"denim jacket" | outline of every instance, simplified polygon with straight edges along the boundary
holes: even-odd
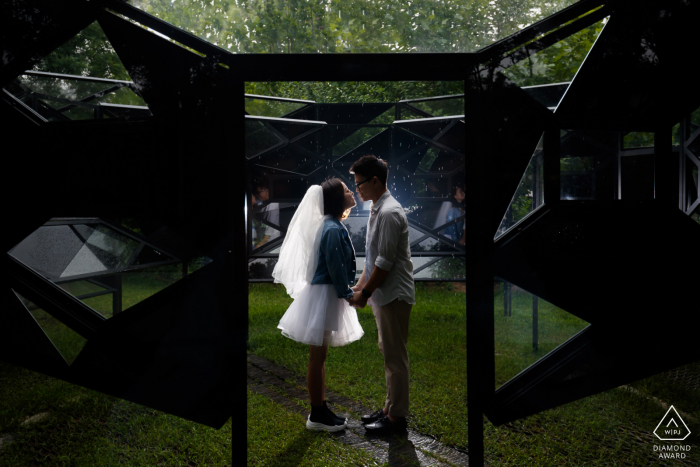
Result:
[[[355,252],[347,230],[339,220],[330,216],[325,217],[318,255],[318,265],[311,284],[333,284],[339,298],[350,298],[353,294],[351,288],[355,283],[355,273],[356,267]]]

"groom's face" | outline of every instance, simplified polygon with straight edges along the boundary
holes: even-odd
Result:
[[[373,181],[371,180],[362,183],[367,179],[361,175],[355,174],[354,173],[356,189],[359,197],[362,201],[367,201],[372,199],[373,188]],[[361,185],[357,185],[361,183]]]

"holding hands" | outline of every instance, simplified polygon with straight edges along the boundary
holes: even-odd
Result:
[[[361,309],[365,307],[367,303],[367,298],[361,293],[362,287],[359,283],[350,289],[354,292],[352,298],[346,299],[352,307],[357,309]]]

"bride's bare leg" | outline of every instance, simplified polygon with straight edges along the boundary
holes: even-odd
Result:
[[[325,369],[325,361],[328,345],[316,346],[310,345],[309,363],[307,373],[307,388],[309,392],[310,402],[312,406],[321,406],[324,399]]]

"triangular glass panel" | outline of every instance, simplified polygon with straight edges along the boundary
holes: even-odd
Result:
[[[606,18],[598,22],[509,67],[503,71],[504,75],[521,87],[525,87],[560,84],[544,89],[533,88],[525,90],[534,98],[549,108],[556,107],[569,84],[574,78],[577,72],[607,21]],[[552,99],[553,95],[559,99]]]
[[[464,96],[460,96],[458,97],[454,97],[447,99],[432,100],[417,102],[412,102],[411,105],[430,114],[431,116],[436,117],[444,116],[465,115]]]
[[[399,105],[400,113],[398,120],[408,120],[429,118],[430,115],[419,111],[419,109],[413,108],[411,104],[403,104],[396,104]]]
[[[422,278],[439,279],[443,280],[448,279],[464,279],[466,274],[466,263],[461,257],[449,256],[448,257],[436,258],[429,258],[431,261],[437,259],[437,261],[425,263],[428,264],[416,273],[417,268],[415,262],[412,258],[414,265],[414,278],[418,279]]]
[[[278,117],[282,117],[303,107],[308,104],[302,103],[252,97],[246,96],[245,101],[245,110],[248,114],[257,116]]]
[[[695,210],[695,211],[690,214],[691,219],[695,220],[699,225],[700,223],[700,204]]]
[[[544,203],[543,163],[542,158],[542,152],[543,136],[542,136],[521,179],[518,187],[508,207],[494,238],[496,239],[501,236],[532,212]]]
[[[686,205],[691,207],[693,203],[695,203],[698,198],[698,194],[699,190],[698,185],[699,182],[698,177],[698,173],[699,167],[695,163],[690,157],[686,156],[686,190],[687,196]]]
[[[376,124],[390,125],[394,122],[395,118],[395,112],[396,114],[395,106],[392,106],[383,113],[368,123],[373,125]]]
[[[70,366],[88,341],[85,338],[48,313],[43,310],[29,300],[17,293],[18,296],[26,308]]]
[[[125,228],[141,236],[145,236],[144,232],[141,229],[136,219],[128,218],[121,218],[120,221],[120,225]]]
[[[496,389],[585,328],[589,323],[514,285],[500,280],[494,280],[494,287],[494,321]]]
[[[644,132],[630,132],[624,134],[623,139],[623,149],[639,148],[650,147],[654,147],[654,133]]]
[[[122,117],[127,116],[146,116],[151,115],[144,100],[135,92],[128,73],[98,23],[94,22],[74,37],[44,57],[33,66],[32,73],[20,75],[15,81],[16,96],[43,116],[51,121]]]
[[[92,233],[86,242],[60,276],[61,278],[122,268],[127,266],[132,255],[138,247],[139,243],[105,226],[101,223]]]
[[[413,243],[414,242],[425,235],[423,232],[417,229],[410,225],[410,220],[409,223],[408,229],[409,239],[409,244]]]
[[[262,153],[284,144],[283,140],[271,130],[267,128],[263,122],[259,120],[255,120],[246,118],[245,125],[245,155],[247,159],[251,159],[256,156]]]

